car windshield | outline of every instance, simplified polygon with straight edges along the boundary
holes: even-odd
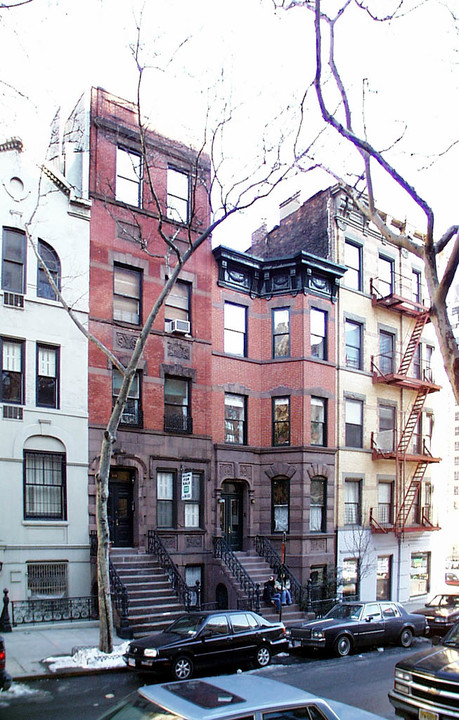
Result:
[[[453,606],[459,604],[459,596],[449,595],[435,595],[426,605],[426,607],[440,607]]]
[[[447,635],[445,637],[442,644],[448,646],[453,646],[459,649],[459,623],[454,625]]]
[[[325,616],[327,618],[340,618],[347,619],[345,618],[359,619],[363,606],[360,604],[338,604],[331,609]]]
[[[166,632],[175,633],[183,637],[188,637],[194,635],[200,627],[205,617],[201,615],[191,615],[189,616],[184,616],[179,618],[166,629]]]
[[[99,720],[182,720],[180,716],[170,712],[152,702],[140,697],[136,692],[133,693],[120,703],[99,718]]]

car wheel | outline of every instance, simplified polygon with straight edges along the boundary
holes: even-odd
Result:
[[[409,628],[404,628],[401,633],[400,636],[400,645],[403,647],[407,648],[411,646],[412,645],[413,637],[413,633],[411,629]]]
[[[270,664],[271,660],[271,650],[265,645],[261,645],[257,650],[255,658],[256,665],[259,667],[264,667]]]
[[[188,657],[184,656],[180,656],[175,659],[172,665],[172,673],[175,679],[180,680],[184,680],[188,679],[192,676],[194,668],[192,660]]]
[[[352,648],[352,644],[350,638],[346,635],[340,635],[336,640],[334,646],[334,650],[336,655],[340,657],[348,656]]]

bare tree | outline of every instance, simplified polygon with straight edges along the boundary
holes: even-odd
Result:
[[[356,150],[360,157],[361,169],[354,183],[344,180],[333,168],[327,168],[331,175],[342,184],[343,188],[361,213],[376,226],[382,236],[395,246],[408,250],[423,261],[426,283],[430,301],[430,317],[434,325],[446,372],[459,404],[459,350],[447,310],[446,300],[457,270],[459,259],[459,224],[455,224],[438,234],[435,225],[435,216],[433,208],[412,183],[390,162],[388,149],[378,148],[368,137],[368,129],[364,118],[362,123],[356,123],[350,90],[346,85],[338,62],[337,33],[345,15],[353,11],[362,13],[373,22],[386,23],[392,21],[424,4],[422,0],[414,6],[408,6],[407,0],[396,0],[392,3],[384,3],[384,10],[376,10],[382,6],[372,0],[341,0],[333,3],[322,0],[273,0],[275,7],[287,10],[302,8],[307,12],[313,13],[315,36],[315,75],[310,87],[314,88],[323,121]],[[390,178],[407,201],[413,201],[424,217],[424,227],[419,234],[412,235],[403,226],[398,234],[388,223],[386,214],[377,208],[375,199],[377,179],[383,177]],[[380,108],[379,120],[383,120],[384,108]],[[451,12],[451,19],[457,23],[457,17]],[[448,150],[456,144],[452,142]]]

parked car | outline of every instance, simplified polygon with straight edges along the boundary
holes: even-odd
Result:
[[[457,720],[459,716],[459,621],[439,643],[409,656],[398,662],[395,667],[394,678],[394,687],[389,693],[389,699],[397,714],[407,719],[415,718],[421,720]]]
[[[12,679],[10,675],[6,671],[6,655],[4,641],[0,635],[0,691],[8,690],[12,683]]]
[[[426,621],[424,617],[407,612],[400,604],[388,601],[373,601],[369,602],[345,602],[337,604],[322,618],[305,622],[300,625],[294,625],[289,628],[289,635],[292,645],[333,651],[338,656],[347,656],[352,650],[371,646],[398,643],[405,647],[410,647],[414,636],[423,636],[426,632]]]
[[[239,674],[145,686],[130,695],[126,699],[103,715],[99,720],[123,720],[134,717],[138,720],[185,720],[276,720],[299,718],[303,720],[382,720],[381,717],[336,701],[324,700],[310,693],[278,681],[258,676]]]
[[[458,571],[454,572],[446,572],[445,575],[445,583],[449,585],[459,585],[459,576]]]
[[[426,603],[425,607],[415,610],[414,612],[425,616],[428,624],[429,634],[444,636],[459,619],[459,594],[450,594],[438,594]]]
[[[183,615],[162,632],[132,641],[124,657],[128,667],[141,672],[168,668],[176,679],[183,680],[190,678],[196,665],[244,662],[253,659],[260,668],[270,664],[272,655],[288,649],[289,646],[284,625],[280,622],[270,622],[252,611],[229,611],[194,612]]]

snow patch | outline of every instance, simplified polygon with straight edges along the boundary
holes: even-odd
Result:
[[[127,650],[130,642],[128,641],[115,646],[111,654],[104,653],[97,648],[78,648],[69,656],[59,656],[46,658],[41,662],[49,664],[49,672],[55,672],[64,669],[74,669],[78,668],[91,669],[116,668],[126,666],[122,656]]]

